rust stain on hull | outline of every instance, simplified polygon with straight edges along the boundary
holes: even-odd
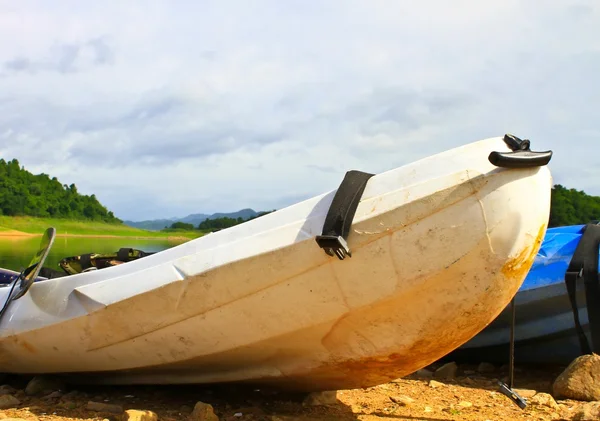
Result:
[[[513,279],[519,279],[524,280],[532,265],[541,245],[545,235],[547,224],[543,224],[539,230],[535,240],[530,247],[525,248],[516,256],[503,265],[501,271],[505,277]]]

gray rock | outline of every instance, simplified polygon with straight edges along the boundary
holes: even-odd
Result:
[[[124,412],[122,419],[124,421],[158,421],[158,417],[156,413],[148,410],[137,410],[131,409]]]
[[[483,363],[480,363],[477,369],[478,372],[482,374],[487,374],[496,372],[496,368],[493,364],[485,362],[481,362]]]
[[[425,369],[422,369],[418,370],[414,373],[417,377],[426,379],[434,377],[433,376],[433,372],[429,370]]]
[[[49,376],[36,376],[28,383],[25,389],[25,393],[30,396],[38,395],[44,393],[50,393],[56,391],[61,390],[65,388],[64,382],[55,377]]]
[[[61,398],[63,395],[64,394],[60,391],[55,391],[41,398],[44,400],[49,400]]]
[[[190,421],[219,421],[218,416],[214,412],[213,407],[209,404],[201,402],[197,402],[195,405],[193,410],[189,418]]]
[[[81,393],[78,391],[74,390],[62,395],[61,400],[65,402],[70,402],[77,398],[81,396]]]
[[[553,385],[553,394],[557,399],[566,398],[584,401],[600,401],[600,356],[593,354],[588,354],[577,358],[558,376]]]
[[[303,406],[316,406],[333,405],[338,403],[337,395],[337,391],[324,391],[322,392],[315,392],[310,394],[305,398],[303,402]]]
[[[0,395],[13,394],[16,392],[16,389],[9,385],[3,385],[1,386],[0,387]]]
[[[458,371],[458,366],[455,362],[451,362],[443,365],[435,371],[434,376],[435,378],[446,379],[453,379],[455,378]]]
[[[590,402],[579,406],[576,412],[573,417],[573,420],[578,421],[595,421],[600,420],[600,402]]]
[[[91,411],[98,412],[112,413],[119,414],[123,413],[123,409],[120,405],[104,403],[99,402],[89,401],[86,406],[86,409]]]
[[[0,409],[4,409],[13,408],[21,404],[20,400],[13,396],[14,395],[6,394],[8,395],[4,395],[0,396]]]

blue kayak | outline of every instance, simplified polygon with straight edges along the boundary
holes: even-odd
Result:
[[[515,297],[516,313],[515,338],[515,363],[567,364],[582,354],[580,343],[575,328],[574,317],[565,282],[565,274],[581,238],[585,225],[548,228],[543,242],[530,271]],[[446,357],[458,361],[482,361],[502,363],[508,363],[511,313],[509,305],[489,326],[465,344]],[[583,279],[577,279],[576,296],[580,322],[583,329],[589,340],[590,336],[584,284]]]

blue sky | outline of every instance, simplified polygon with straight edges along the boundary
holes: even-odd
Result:
[[[0,1],[0,157],[18,159],[29,171],[50,173],[66,184],[75,183],[81,193],[94,194],[120,218],[137,220],[252,208],[259,210],[279,208],[337,187],[346,170],[383,171],[461,144],[509,132],[531,139],[535,149],[555,151],[551,167],[556,182],[600,196],[600,3],[593,1],[316,1],[220,1],[88,2],[60,1]]]

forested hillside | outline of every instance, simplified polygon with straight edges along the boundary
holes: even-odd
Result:
[[[580,224],[584,224],[594,220],[600,220],[600,197],[587,195],[585,192],[574,189],[568,189],[558,183],[552,188],[551,209],[549,225],[550,227]]]
[[[100,221],[115,223],[122,222],[117,218],[101,204],[93,194],[89,196],[79,194],[75,184],[64,185],[59,182],[56,177],[51,178],[45,174],[35,175],[22,168],[16,158],[8,162],[0,158],[0,215],[48,217]]]

